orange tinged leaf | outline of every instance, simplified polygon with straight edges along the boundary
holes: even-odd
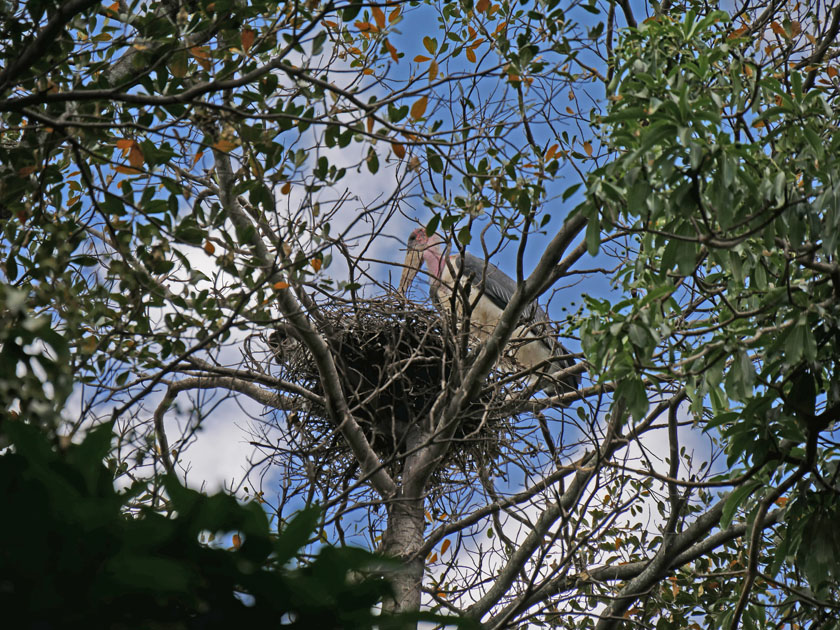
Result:
[[[198,151],[200,152],[197,152],[193,159],[192,165],[195,166],[202,157],[204,152],[202,151]]]
[[[381,8],[375,6],[371,8],[372,14],[377,26],[380,30],[385,28],[386,24],[386,17],[384,13]]]
[[[291,190],[291,184],[290,182],[286,182],[281,188],[281,193],[284,194],[289,194]]]
[[[545,160],[551,160],[556,154],[559,147],[559,145],[558,144],[554,144],[547,150],[545,156]]]
[[[38,167],[35,165],[23,167],[18,170],[18,175],[21,177],[25,177],[29,175],[38,170]]]
[[[475,39],[477,35],[477,33],[473,27],[468,25],[468,29],[469,35],[471,39]]]
[[[134,142],[131,147],[128,154],[128,160],[130,165],[135,168],[138,168],[143,165],[144,161],[144,156],[138,144]]]
[[[375,72],[370,68],[366,68],[363,70],[363,74],[366,75],[371,75]]]
[[[775,502],[778,506],[784,507],[787,503],[789,499],[787,498],[789,497],[779,497]]]
[[[751,126],[755,128],[764,128],[766,125],[764,120],[759,120],[754,122]]]
[[[372,133],[374,125],[374,121],[373,117],[368,117],[366,120],[366,129],[368,133]]]
[[[583,144],[583,146],[584,150],[587,155],[587,156],[591,157],[593,153],[593,148],[590,142],[586,140]]]
[[[399,58],[396,50],[394,46],[386,38],[384,44],[394,62],[397,63],[399,62]]]
[[[236,148],[237,144],[229,140],[222,138],[212,145],[213,148],[222,152],[227,153]]]
[[[124,151],[130,149],[133,145],[135,141],[132,139],[121,139],[116,141],[116,147]]]
[[[353,24],[362,32],[377,32],[378,30],[374,25],[368,22],[357,21]]]
[[[286,289],[290,287],[290,283],[283,281],[279,281],[273,284],[273,288],[276,290],[282,290]]]
[[[426,49],[430,54],[434,54],[437,48],[437,44],[435,40],[430,37],[426,36],[423,39],[423,44]]]
[[[437,77],[439,68],[436,60],[432,60],[432,61],[429,67],[429,80],[433,80]]]
[[[393,23],[398,20],[401,14],[401,6],[400,8],[399,6],[390,12],[389,17],[389,23]]]
[[[480,13],[484,13],[489,8],[490,4],[489,0],[478,0],[475,6],[476,11]]]
[[[203,248],[205,252],[209,255],[213,255],[215,251],[215,247],[212,242],[208,241],[204,244]]]
[[[574,110],[569,106],[566,107],[566,112],[572,115],[574,115]]]
[[[241,538],[239,534],[234,534],[232,538],[232,545],[234,549],[237,549],[241,547],[242,541],[241,543]]]
[[[422,118],[426,110],[428,103],[428,96],[424,96],[419,99],[411,106],[410,113],[411,117],[415,120]]]
[[[472,63],[476,63],[477,59],[476,55],[473,49],[471,48],[467,48],[466,51],[466,56],[468,60]]]
[[[838,75],[838,71],[836,67],[834,66],[829,66],[827,69],[827,73],[830,78],[836,78]]]
[[[430,60],[430,58],[422,55],[417,55],[414,59],[415,62],[419,63],[423,63]]]
[[[338,25],[336,22],[328,20],[322,20],[322,25],[323,25],[334,30],[338,30]]]
[[[775,34],[786,39],[790,39],[789,38],[784,28],[777,22],[773,21],[771,24],[771,28]]]
[[[392,142],[391,145],[394,153],[401,161],[405,157],[406,153],[405,146],[397,142]]]
[[[241,30],[241,42],[243,51],[247,53],[250,49],[255,41],[256,33],[253,29],[248,28]]]
[[[437,553],[433,553],[428,559],[429,564],[430,563],[433,563],[437,561],[438,557],[438,555]]]
[[[728,35],[727,39],[735,39],[740,37],[748,30],[748,26],[744,25],[734,31]]]
[[[169,63],[169,67],[173,75],[177,78],[182,78],[186,77],[188,70],[187,55],[182,51],[178,51],[173,56]]]
[[[311,265],[313,269],[317,272],[322,268],[322,260],[318,258],[313,258],[310,262]]]
[[[117,165],[114,169],[118,173],[130,175],[138,175],[142,173],[140,170],[133,168],[121,165]]]
[[[204,69],[208,72],[211,66],[208,48],[203,46],[194,46],[189,49],[190,53]]]
[[[451,542],[449,539],[445,539],[441,547],[441,549],[440,553],[442,554],[446,552],[450,546]]]

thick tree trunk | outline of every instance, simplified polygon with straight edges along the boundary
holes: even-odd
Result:
[[[421,587],[423,578],[425,559],[416,555],[423,543],[424,523],[424,508],[422,499],[397,497],[389,507],[388,524],[384,537],[384,551],[387,555],[402,561],[402,567],[391,579],[394,591],[394,601],[389,608],[395,612],[419,610],[421,600]]]
[[[425,436],[416,424],[409,432],[406,442],[407,451],[411,454],[406,457],[399,491],[388,507],[388,522],[384,533],[382,550],[387,555],[402,561],[402,567],[391,579],[394,592],[394,600],[385,607],[394,612],[419,610],[421,602],[421,589],[426,559],[418,554],[423,544],[425,524],[422,474],[418,464],[423,458]]]

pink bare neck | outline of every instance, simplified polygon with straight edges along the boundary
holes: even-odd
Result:
[[[440,280],[444,264],[443,253],[438,244],[429,244],[423,251],[423,256],[429,272],[434,279]]]

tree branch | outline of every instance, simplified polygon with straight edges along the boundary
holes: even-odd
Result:
[[[96,5],[101,3],[97,0],[71,0],[58,7],[57,11],[14,62],[8,65],[0,74],[0,91],[5,90],[19,75],[25,71],[45,53],[55,45],[55,41],[68,22],[77,15]]]

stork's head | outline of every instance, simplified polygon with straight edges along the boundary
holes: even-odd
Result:
[[[410,235],[407,242],[407,251],[398,291],[406,296],[410,286],[419,270],[422,266],[425,258],[431,275],[435,277],[439,276],[442,264],[441,260],[442,254],[439,247],[441,240],[435,233],[429,238],[424,228],[416,228]]]

